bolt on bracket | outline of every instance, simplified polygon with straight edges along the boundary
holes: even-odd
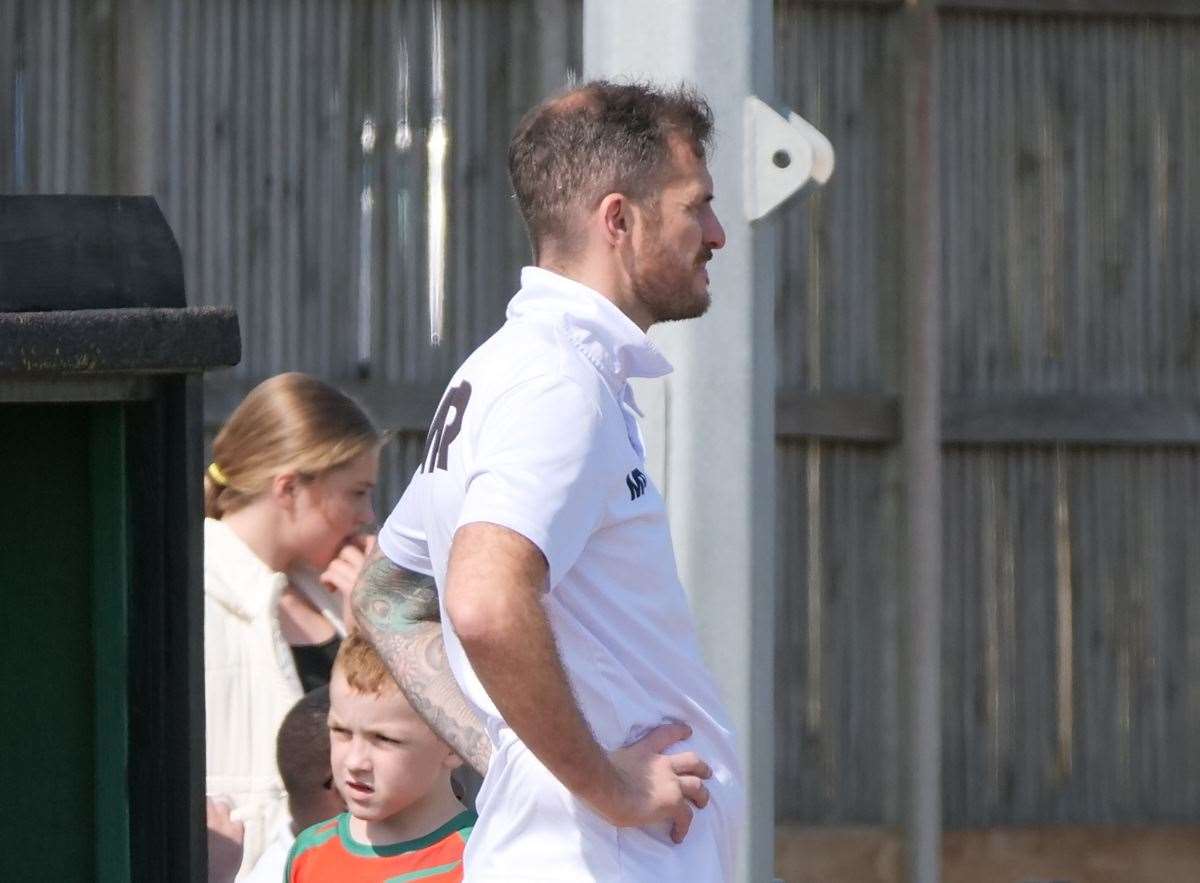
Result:
[[[815,127],[791,110],[787,119],[754,95],[745,99],[745,208],[748,219],[754,221],[764,217],[793,197],[811,192],[828,181],[834,169],[834,150],[828,139]]]

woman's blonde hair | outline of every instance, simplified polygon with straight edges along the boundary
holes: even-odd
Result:
[[[289,470],[311,479],[347,463],[385,440],[357,403],[325,382],[301,373],[291,372],[274,376],[256,386],[232,413],[214,440],[212,462],[204,474],[204,504],[206,517],[216,518],[238,509],[269,488],[274,476]]]

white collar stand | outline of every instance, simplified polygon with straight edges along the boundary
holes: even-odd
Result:
[[[540,267],[527,266],[521,272],[521,289],[509,303],[507,315],[510,319],[543,315],[561,322],[568,337],[598,371],[619,399],[624,394],[627,380],[632,377],[655,378],[672,372],[672,366],[641,329],[613,303],[597,291],[581,283]]]

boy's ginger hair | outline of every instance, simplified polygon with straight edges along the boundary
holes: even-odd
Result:
[[[357,631],[353,631],[342,641],[335,659],[333,670],[343,675],[351,689],[364,694],[382,694],[399,688],[385,664],[373,646]]]

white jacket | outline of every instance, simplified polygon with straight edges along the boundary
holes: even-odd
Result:
[[[223,796],[233,803],[233,819],[243,822],[245,833],[240,877],[249,872],[267,845],[267,838],[288,816],[286,796],[276,763],[276,735],[282,719],[303,693],[290,648],[281,633],[277,607],[282,593],[289,584],[288,574],[271,571],[228,526],[214,519],[205,519],[205,676],[207,796]],[[302,590],[332,622],[340,635],[346,633],[332,596],[310,580],[293,578],[290,582]]]

